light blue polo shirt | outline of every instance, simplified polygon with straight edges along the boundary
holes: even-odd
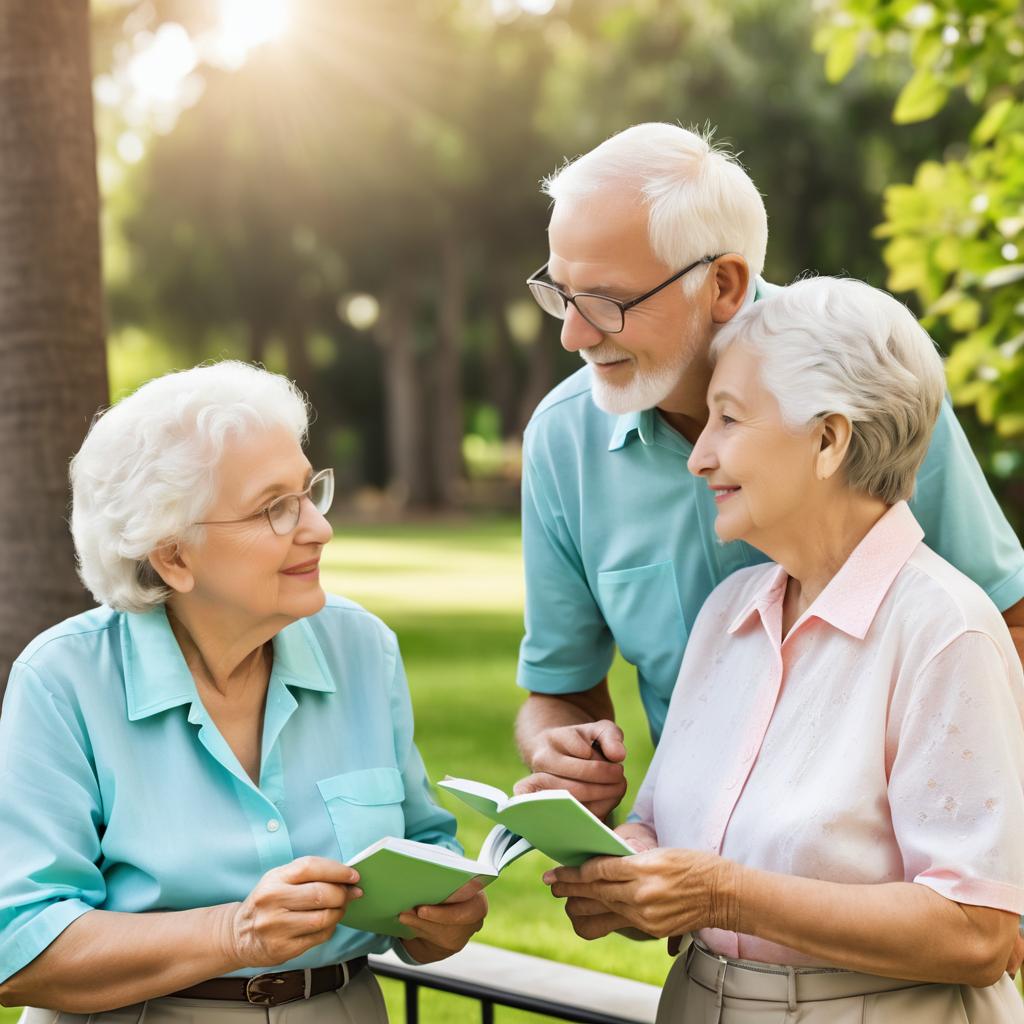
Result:
[[[259,786],[250,780],[204,708],[162,607],[144,615],[119,613],[103,606],[67,620],[37,637],[15,661],[0,720],[0,982],[30,963],[75,919],[94,908],[131,913],[182,910],[244,900],[265,871],[307,854],[344,861],[384,835],[403,836],[457,850],[454,818],[434,804],[421,757],[413,741],[413,715],[395,635],[376,618],[351,601],[329,596],[325,609],[284,629],[273,641],[273,667],[266,701]],[[339,926],[331,940],[278,967],[241,969],[239,976],[279,969],[316,967],[387,949],[397,940]]]
[[[522,526],[526,588],[525,633],[520,650],[517,684],[533,692],[555,694],[583,691],[596,685],[609,670],[616,646],[637,671],[640,693],[655,743],[659,738],[691,626],[713,587],[737,570],[769,559],[742,541],[720,543],[714,531],[716,508],[706,481],[690,474],[686,465],[693,446],[653,410],[619,416],[602,413],[591,399],[591,368],[584,367],[557,386],[539,405],[524,435]],[[950,405],[944,402],[911,506],[928,545],[980,585],[1002,611],[1024,598],[1024,551],[996,502]]]

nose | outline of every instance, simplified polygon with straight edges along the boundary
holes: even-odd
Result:
[[[295,544],[314,544],[325,545],[333,537],[333,532],[329,522],[323,514],[318,511],[307,494],[302,500],[300,508],[299,521],[296,528],[295,537]]]
[[[601,343],[604,337],[600,331],[583,318],[573,304],[568,302],[560,338],[562,346],[567,352],[575,352],[595,346]]]
[[[703,476],[718,468],[718,461],[715,452],[710,422],[700,434],[687,461],[688,470],[695,476]]]

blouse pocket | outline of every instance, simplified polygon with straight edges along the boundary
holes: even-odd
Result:
[[[675,683],[688,634],[680,601],[674,563],[670,560],[648,565],[598,573],[598,593],[604,617],[624,658],[638,668],[641,678],[667,699]]]
[[[344,773],[316,782],[328,812],[345,862],[384,836],[403,838],[405,834],[405,821],[402,806],[405,796],[403,780],[399,771],[391,767],[378,767]]]

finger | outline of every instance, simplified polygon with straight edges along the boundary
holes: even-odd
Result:
[[[601,720],[585,724],[579,727],[579,734],[591,750],[590,756],[604,759],[610,762],[619,763],[625,760],[626,754],[623,732],[617,724],[609,720]],[[585,756],[580,754],[575,756]]]
[[[557,867],[559,868],[550,869],[543,874],[542,879],[543,883],[550,886],[557,882],[576,883],[580,883],[580,873],[578,868],[566,867]]]
[[[570,918],[575,932],[579,936],[584,939],[591,940],[604,937],[620,928],[629,927],[629,922],[614,913],[604,913],[606,914],[589,917]]]
[[[571,917],[596,916],[609,913],[609,908],[600,901],[586,897],[572,897],[567,899],[565,906],[566,913]]]
[[[317,881],[351,885],[359,882],[359,875],[356,870],[338,861],[316,856],[307,856],[296,859],[277,870],[281,879],[291,884],[298,884]]]
[[[479,894],[480,894],[484,886],[480,880],[476,879],[472,879],[445,899],[442,904],[450,904],[459,903],[471,900]]]
[[[591,755],[579,757],[554,747],[544,748],[536,754],[531,765],[536,773],[543,773],[580,783],[605,786],[620,785],[625,776],[622,764],[606,761],[586,743],[583,748]]]
[[[357,893],[361,895],[363,891],[355,887],[322,882],[309,882],[283,887],[280,899],[280,905],[289,910],[297,911],[344,907],[350,899],[358,898]]]
[[[630,883],[600,882],[570,884],[572,883],[557,882],[551,886],[551,894],[557,898],[581,897],[597,900],[612,908],[633,906],[636,902],[633,895],[635,889]]]
[[[643,862],[638,860],[636,855],[619,857],[605,856],[593,857],[579,867],[579,880],[585,883],[601,881],[628,881],[636,879],[642,872]]]
[[[415,908],[414,913],[418,919],[449,926],[454,925],[463,926],[483,919],[487,911],[487,904],[486,897],[478,893],[470,900],[452,904],[447,902],[436,905],[422,905]]]
[[[621,775],[616,783],[594,783],[584,782],[567,776],[550,774],[545,772],[538,772],[518,782],[514,788],[517,795],[556,789],[567,789],[580,803],[591,804],[611,800],[616,804],[621,796],[626,781]],[[603,764],[603,768],[620,771],[619,766]],[[574,762],[578,764],[586,764],[586,762]]]
[[[300,938],[324,931],[333,932],[343,919],[344,915],[344,909],[334,908],[316,911],[300,911],[290,912],[282,923],[285,933],[290,937]]]

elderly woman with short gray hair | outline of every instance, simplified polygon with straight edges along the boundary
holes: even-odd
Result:
[[[923,534],[907,504],[945,393],[941,360],[926,333],[897,300],[860,282],[823,278],[799,282],[754,305],[723,328],[713,341],[708,420],[688,463],[715,493],[719,539],[744,539],[777,562],[735,572],[710,595],[693,627],[661,739],[635,805],[636,821],[619,828],[639,852],[632,857],[594,859],[579,869],[558,868],[545,876],[584,938],[628,928],[653,936],[694,936],[668,977],[658,1017],[661,1024],[746,1024],[751,1023],[994,1024],[1024,1021],[1021,1000],[1005,970],[1024,909],[1024,676],[1005,622],[983,591],[922,543]]]
[[[346,906],[361,897],[358,872],[342,862],[386,834],[457,848],[453,818],[434,803],[414,739],[410,699],[394,634],[358,604],[323,593],[318,564],[332,531],[325,517],[334,492],[331,470],[314,471],[303,452],[308,420],[305,399],[287,379],[241,363],[225,362],[164,376],[145,385],[97,420],[72,465],[72,527],[82,579],[102,606],[55,626],[32,641],[14,664],[0,727],[0,1003],[26,1006],[23,1024],[64,1021],[63,1013],[88,1014],[92,1024],[275,1020],[283,1003],[290,1022],[384,1022],[388,1016],[365,955],[391,948],[413,963],[439,959],[461,948],[480,926],[487,904],[476,886],[466,887],[441,906],[413,908],[399,918],[414,936],[402,941],[345,927]]]

